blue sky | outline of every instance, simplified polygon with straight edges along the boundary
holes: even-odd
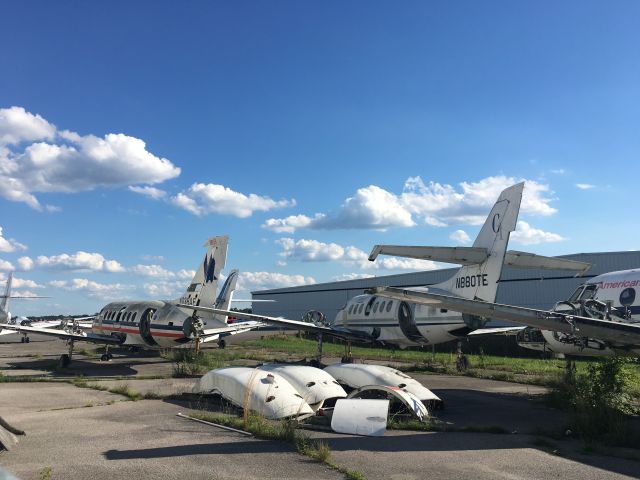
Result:
[[[14,302],[14,314],[91,313],[111,298],[171,298],[180,294],[203,254],[202,244],[210,235],[231,235],[227,267],[240,268],[243,292],[367,275],[383,275],[435,267],[427,263],[388,260],[372,266],[362,258],[377,243],[432,245],[469,244],[499,191],[514,181],[528,181],[517,233],[512,237],[511,248],[550,255],[636,249],[640,226],[631,221],[640,162],[640,72],[638,2],[354,2],[75,2],[3,2],[0,12],[5,21],[0,32],[0,285],[14,268],[18,292],[52,296],[47,300]]]

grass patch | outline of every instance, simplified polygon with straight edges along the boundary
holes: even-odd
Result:
[[[589,363],[585,372],[579,372],[574,362],[567,362],[564,374],[558,381],[551,396],[551,401],[554,406],[568,410],[572,415],[571,430],[587,443],[602,442],[607,445],[636,447],[640,440],[640,435],[632,430],[629,420],[630,416],[638,412],[630,392],[631,366],[637,366],[628,359],[620,357],[612,357]]]
[[[323,441],[313,441],[297,429],[297,422],[289,420],[271,421],[261,416],[251,413],[243,417],[238,417],[221,413],[201,412],[193,412],[189,416],[202,420],[246,431],[252,433],[256,438],[282,441],[292,444],[298,452],[323,463],[335,470],[344,474],[347,479],[356,480],[367,480],[361,472],[347,469],[334,463],[331,459],[331,451],[329,445]]]
[[[474,433],[506,434],[511,433],[502,427],[494,425],[486,426],[473,426],[457,427],[434,419],[430,419],[426,421],[421,421],[412,419],[398,421],[394,420],[389,422],[387,428],[391,430],[428,431],[426,432],[451,432]]]
[[[144,396],[135,390],[131,388],[126,384],[122,384],[113,388],[107,389],[110,393],[119,394],[124,396],[128,398],[129,400],[136,401],[140,400],[144,398]]]
[[[362,346],[354,346],[352,350],[354,357],[359,359],[389,362],[399,362],[407,364],[401,370],[408,371],[458,375],[551,387],[557,385],[559,376],[564,371],[566,360],[505,357],[481,354],[468,354],[469,367],[466,372],[458,372],[455,364],[457,356],[453,353],[432,352],[423,350],[395,350]],[[317,353],[317,341],[300,337],[295,335],[278,335],[242,342],[238,349],[245,352],[244,358],[266,361],[275,359],[279,353],[301,357],[313,358]],[[628,377],[627,381],[628,393],[634,401],[640,402],[640,365],[636,362],[627,364]],[[323,346],[324,356],[342,357],[344,351],[344,344],[325,342]],[[589,359],[575,360],[577,374],[588,374],[589,365],[595,362]]]
[[[49,480],[51,479],[52,471],[52,467],[48,466],[44,468],[43,468],[40,473],[40,480]]]

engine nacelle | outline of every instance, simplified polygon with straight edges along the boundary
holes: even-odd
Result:
[[[463,320],[466,326],[473,330],[479,329],[484,327],[488,321],[487,319],[479,316],[466,314],[462,314]]]

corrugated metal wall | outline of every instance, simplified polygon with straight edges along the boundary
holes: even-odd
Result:
[[[299,319],[309,310],[318,310],[323,312],[329,319],[333,319],[340,308],[352,297],[362,293],[367,288],[378,286],[395,286],[404,287],[428,285],[438,283],[452,276],[457,268],[369,278],[296,287],[252,292],[254,299],[267,299],[276,301],[267,303],[258,302],[253,305],[253,311],[257,314]],[[636,268],[640,268],[640,252],[636,251],[621,252],[587,253],[561,256],[569,259],[592,263],[592,269],[582,278],[574,278],[572,272],[562,271],[516,269],[507,267],[503,271],[497,295],[496,302],[541,309],[550,309],[556,301],[565,299],[585,280],[606,272]],[[500,326],[503,322],[492,322],[491,326]]]

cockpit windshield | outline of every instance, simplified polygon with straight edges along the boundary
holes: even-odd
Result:
[[[596,294],[598,285],[596,284],[585,284],[587,285],[582,285],[576,289],[576,290],[571,296],[568,301],[571,302],[575,302],[587,300],[594,298]]]

